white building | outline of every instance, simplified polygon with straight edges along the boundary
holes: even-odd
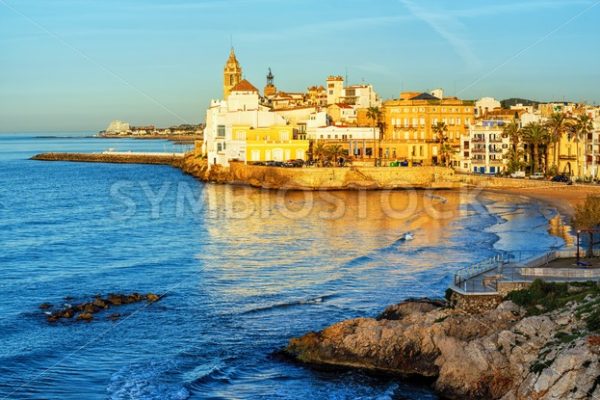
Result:
[[[501,108],[501,103],[497,100],[491,97],[483,97],[475,102],[475,106],[474,111],[476,117],[481,117],[485,116],[488,112]]]
[[[327,105],[335,104],[339,102],[341,97],[343,97],[344,93],[344,78],[340,76],[329,76],[326,81],[327,99]]]
[[[255,87],[246,80],[242,80],[232,88],[227,100],[212,100],[206,114],[206,124],[202,149],[202,153],[207,156],[209,168],[216,164],[224,166],[228,166],[231,160],[245,161],[246,155],[245,141],[233,140],[232,135],[232,125],[245,125],[254,128],[276,126],[287,126],[286,120],[281,116],[273,112],[267,107],[261,104],[258,91]]]
[[[316,127],[311,133],[307,134],[307,139],[326,140],[372,140],[379,137],[379,128],[347,126],[338,126],[332,125],[330,126]]]
[[[381,107],[381,100],[373,88],[371,84],[362,84],[360,85],[352,85],[345,88],[343,96],[340,100],[343,103],[355,106],[355,108]]]
[[[510,147],[510,139],[502,135],[505,122],[500,120],[483,120],[469,127],[469,154],[470,162],[466,163],[470,169],[471,172],[485,174],[496,174],[505,171],[508,161],[506,157]],[[465,163],[463,162],[463,168]]]
[[[121,133],[128,132],[130,129],[130,125],[129,123],[118,120],[113,120],[106,129],[106,133],[116,134]]]

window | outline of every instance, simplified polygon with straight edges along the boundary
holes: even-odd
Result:
[[[404,118],[404,126],[408,126],[409,124],[409,120],[408,118]]]
[[[218,125],[217,128],[217,136],[220,137],[225,137],[225,126],[223,125]]]
[[[418,119],[416,118],[412,118],[412,126],[417,126],[418,123]]]
[[[217,143],[217,152],[221,152],[222,150],[222,143],[218,142],[220,143]]]
[[[405,140],[408,140],[409,138],[409,132],[407,131],[405,131],[405,135],[403,136],[405,136]]]
[[[425,132],[423,131],[421,131],[421,139],[424,140],[425,138]]]
[[[283,141],[288,141],[289,139],[289,132],[287,131],[280,131],[280,140]]]
[[[425,118],[421,117],[419,121],[420,125],[421,126],[425,126]]]

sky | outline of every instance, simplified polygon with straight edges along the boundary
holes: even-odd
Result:
[[[519,97],[543,101],[566,100],[600,103],[600,0],[453,0],[145,0],[0,0],[0,132],[102,130],[115,118],[139,125],[153,124],[161,127],[203,121],[210,100],[222,97],[222,71],[232,43],[246,79],[262,89],[269,66],[273,71],[277,88],[286,91],[302,91],[314,84],[324,84],[327,75],[347,75],[350,83],[370,82],[383,99],[398,97],[401,91],[424,91],[443,87],[447,95],[468,99],[490,96],[499,99]]]

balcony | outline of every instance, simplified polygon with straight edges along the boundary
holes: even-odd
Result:
[[[575,155],[560,155],[559,158],[559,160],[575,161],[577,158],[577,156]]]

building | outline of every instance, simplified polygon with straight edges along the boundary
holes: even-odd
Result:
[[[295,140],[294,135],[294,129],[283,116],[273,111],[267,100],[261,96],[257,88],[245,79],[240,79],[233,87],[229,84],[241,77],[241,69],[232,50],[224,69],[224,75],[223,92],[226,98],[222,100],[213,100],[206,112],[206,123],[201,153],[207,157],[209,169],[215,165],[228,166],[230,161],[246,161],[250,160],[267,161],[271,158],[284,159],[288,155],[292,158],[303,158],[298,155],[305,155],[308,149],[308,142],[304,140]]]
[[[340,102],[340,100],[344,95],[344,78],[340,76],[329,76],[326,81],[327,90],[326,95],[327,93],[327,105],[335,104]]]
[[[340,102],[360,108],[379,107],[381,104],[379,97],[370,84],[361,84],[359,85],[353,85],[345,87],[343,96],[340,98]]]
[[[468,156],[469,160],[468,165],[471,172],[483,174],[498,174],[506,171],[508,160],[506,156],[510,148],[510,138],[503,136],[503,130],[506,122],[502,120],[482,120],[470,126],[469,131],[469,154],[465,154],[463,144],[463,157]],[[464,160],[462,166],[463,170],[465,166]]]
[[[274,76],[272,73],[271,68],[268,68],[268,73],[266,77],[266,84],[263,92],[264,96],[268,98],[273,96],[277,93],[277,89],[275,85],[274,84]]]
[[[130,125],[129,123],[118,120],[113,120],[106,129],[105,132],[111,134],[127,133],[130,129]]]
[[[478,118],[486,116],[488,113],[497,109],[501,109],[501,103],[497,100],[491,97],[483,97],[475,102],[474,114]]]
[[[232,88],[236,86],[242,79],[242,69],[235,55],[233,46],[230,51],[230,54],[224,68],[223,98],[227,100]]]
[[[474,120],[474,102],[451,97],[441,99],[428,93],[406,92],[401,94],[399,99],[390,100],[383,103],[383,118],[384,126],[383,139],[379,148],[379,153],[378,157],[383,158],[396,154],[395,158],[422,162],[426,165],[437,164],[441,163],[441,143],[433,127],[440,122],[445,123],[447,128],[446,134],[447,144],[451,146],[451,165],[459,168],[462,157],[459,153],[461,137],[468,136],[468,128]]]
[[[293,128],[289,126],[277,126],[261,127],[255,128],[249,125],[234,125],[232,128],[232,140],[239,142],[239,147],[242,152],[245,150],[245,154],[240,161],[253,162],[276,161],[284,161],[294,159],[300,159],[305,160],[309,145],[308,140],[295,140],[294,135]]]
[[[348,124],[352,124],[356,123],[357,119],[357,107],[344,103],[336,103],[328,106],[327,109],[329,115],[334,123]]]

